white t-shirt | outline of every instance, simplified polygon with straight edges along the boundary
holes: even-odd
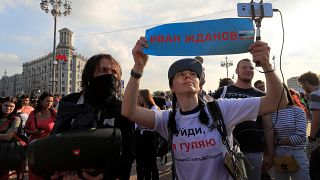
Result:
[[[216,128],[211,130],[199,121],[199,111],[195,113],[186,115],[181,115],[178,109],[175,118],[177,124],[178,134],[173,136],[172,147],[174,154],[177,175],[179,180],[207,180],[211,179],[228,180],[232,178],[224,167],[223,162],[224,156],[227,151],[226,147],[222,143],[221,136]],[[245,120],[254,119],[257,117],[260,104],[260,98],[248,98],[246,99],[221,99],[217,100],[229,135],[231,135],[235,125]],[[155,111],[155,118],[156,118],[154,130],[159,132],[164,137],[168,140],[168,123],[170,111],[166,110],[162,111]],[[205,109],[209,118],[209,122],[212,122],[212,119],[208,112],[207,106]]]

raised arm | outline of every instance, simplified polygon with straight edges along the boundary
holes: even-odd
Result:
[[[153,129],[155,124],[155,116],[153,110],[148,109],[139,107],[137,105],[138,94],[140,81],[140,78],[134,77],[131,76],[125,90],[124,96],[122,104],[121,114],[126,117],[132,121],[136,123],[144,126],[148,128]],[[143,53],[143,47],[147,47],[147,43],[144,37],[141,37],[137,42],[135,46],[132,51],[132,52],[134,59],[135,64],[132,70],[133,72],[141,75],[146,64],[148,59],[147,55]]]
[[[288,102],[285,91],[280,80],[275,73],[273,68],[269,61],[270,52],[270,48],[267,43],[261,41],[257,41],[249,47],[250,53],[252,54],[254,62],[259,61],[263,70],[265,73],[267,89],[266,96],[262,97],[261,96],[261,101],[259,109],[259,115],[269,114],[270,113],[277,110],[278,105],[281,98],[280,109],[287,107]]]

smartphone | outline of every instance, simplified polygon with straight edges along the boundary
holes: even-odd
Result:
[[[237,8],[238,16],[241,17],[252,17],[253,13],[251,5],[253,5],[254,13],[255,17],[272,17],[273,15],[273,11],[272,4],[270,3],[256,3],[252,2],[254,3],[239,3],[237,4]],[[263,15],[262,12],[262,7],[263,9]]]

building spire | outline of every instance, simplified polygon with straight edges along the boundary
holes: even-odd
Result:
[[[57,47],[58,48],[67,48],[73,50],[74,50],[74,47],[72,45],[72,38],[73,32],[67,28],[62,28],[64,29],[59,30],[59,43]]]

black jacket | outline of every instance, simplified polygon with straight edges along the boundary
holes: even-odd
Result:
[[[115,97],[107,103],[100,107],[94,106],[90,104],[85,100],[84,104],[80,104],[71,109],[66,110],[64,105],[69,103],[76,104],[81,96],[81,93],[74,93],[68,95],[61,99],[59,103],[59,107],[56,120],[55,125],[51,134],[55,134],[73,129],[105,128],[111,128],[115,127],[120,129],[122,138],[122,147],[121,158],[116,164],[112,165],[111,169],[107,169],[104,175],[105,179],[116,179],[114,178],[128,179],[130,175],[131,166],[133,161],[135,157],[135,134],[134,136],[135,127],[134,123],[129,120],[125,117],[121,115],[121,101]],[[70,117],[74,117],[75,114],[79,114],[76,122]],[[91,120],[94,118],[86,118],[86,116],[95,117],[95,120]],[[99,120],[97,115],[99,111],[101,112]],[[61,112],[63,112],[63,116],[61,116]]]

